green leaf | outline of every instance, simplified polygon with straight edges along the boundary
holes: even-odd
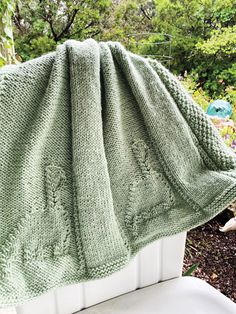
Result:
[[[197,264],[193,264],[182,276],[191,276],[192,273],[196,270],[199,265],[198,262]]]
[[[4,59],[1,55],[0,57],[0,67],[4,66],[6,63],[5,57]]]

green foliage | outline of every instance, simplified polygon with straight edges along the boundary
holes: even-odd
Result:
[[[81,40],[91,37],[98,40],[116,40],[122,42],[125,46],[129,47],[128,38],[128,33],[146,32],[152,30],[151,20],[155,15],[155,6],[153,1],[147,0],[136,1],[130,0],[117,1],[107,0],[66,1],[56,0],[51,1],[47,0],[16,0],[16,9],[13,17],[14,25],[15,46],[23,61],[33,58],[37,55],[47,52],[54,49],[56,44],[61,43],[70,38]],[[36,44],[35,40],[44,41],[46,46],[40,47],[40,43]]]
[[[15,6],[14,5],[14,0],[1,0],[0,5],[0,36],[1,40],[0,45],[0,67],[8,63],[14,63],[15,59],[15,57],[13,53],[13,47],[14,43],[13,42],[12,29],[11,18],[14,11]]]
[[[224,27],[214,30],[210,33],[210,36],[207,40],[199,42],[196,46],[197,49],[202,58],[201,63],[195,67],[194,71],[197,72],[202,81],[202,85],[211,95],[215,97],[219,97],[219,95],[224,94],[227,86],[234,85],[236,84],[236,68],[235,64],[236,60],[236,26]]]
[[[107,21],[103,25],[104,27],[101,33],[101,39],[106,40],[117,40],[121,42],[130,49],[135,48],[132,44],[135,40],[128,37],[129,34],[147,32],[152,31],[152,19],[155,15],[155,6],[153,1],[142,0],[138,1],[130,0],[117,1],[119,2],[113,1],[113,2],[108,11],[107,17]]]
[[[131,0],[127,0],[125,1],[121,1],[118,5],[114,3],[112,5],[109,12],[112,16],[113,17],[109,19],[102,32],[102,36],[104,40],[112,40],[125,41],[126,34],[133,31],[132,30],[134,20],[136,21],[137,17],[136,13],[138,7],[137,3]]]
[[[230,64],[228,68],[223,71],[222,70],[221,77],[222,81],[226,84],[228,85],[231,84],[234,86],[236,86],[236,62],[231,64]]]
[[[191,0],[122,0],[118,1],[106,0],[69,0],[15,0],[15,9],[13,17],[15,45],[15,49],[23,61],[31,59],[55,49],[57,45],[70,38],[81,40],[91,37],[95,39],[105,41],[110,40],[122,42],[126,48],[138,54],[151,56],[163,62],[167,61],[171,71],[177,75],[184,76],[182,83],[190,90],[193,97],[206,112],[208,104],[217,98],[229,100],[233,107],[233,119],[236,121],[236,24],[236,0],[203,0],[199,1]],[[171,53],[171,61],[163,58]],[[2,3],[13,3],[13,0],[3,0]],[[0,57],[0,65],[5,61]],[[141,36],[130,36],[135,33]]]
[[[172,34],[171,54],[172,56],[171,69],[175,74],[182,74],[186,71],[194,75],[198,75],[197,81],[198,87],[205,91],[212,98],[216,98],[225,93],[226,86],[235,85],[235,73],[233,65],[236,61],[236,30],[235,26],[236,22],[236,0],[227,0],[223,2],[219,0],[202,0],[201,2],[193,0],[156,0],[156,14],[152,20],[153,32]],[[142,54],[147,54],[168,55],[169,49],[169,45],[146,45],[141,48]],[[152,35],[147,39],[147,43],[156,43],[156,37]]]
[[[210,37],[205,41],[196,43],[196,48],[200,50],[203,53],[207,55],[215,55],[220,53],[221,57],[225,55],[235,54],[236,34],[236,25],[235,25],[231,27],[224,27],[214,30],[210,33]]]
[[[236,123],[236,85],[232,86],[228,86],[225,90],[226,94],[225,99],[231,103],[232,105],[233,112],[232,117],[231,117],[234,122]]]
[[[193,73],[192,75],[185,75],[185,76],[181,82],[183,85],[188,91],[196,102],[197,103],[198,103],[206,113],[208,106],[213,100],[202,88],[198,86],[197,80],[198,78],[196,74],[194,77]]]
[[[56,48],[56,44],[54,40],[46,36],[39,36],[36,38],[32,39],[28,42],[29,41],[22,42],[17,38],[15,41],[15,46],[18,48],[20,44],[21,50],[21,60],[26,61],[44,54],[48,52],[52,51]]]
[[[208,106],[208,105],[216,99],[209,96],[209,94],[200,87],[199,88],[198,75],[195,73],[191,73],[191,74],[183,76],[181,82],[185,88],[186,88],[193,98],[202,108],[206,113]],[[233,112],[231,119],[236,122],[236,85],[232,86],[227,86],[222,93],[218,95],[217,99],[222,99],[230,102],[232,106]]]
[[[103,0],[95,1],[91,0],[83,1],[39,0],[16,0],[16,9],[13,16],[15,41],[15,47],[22,60],[25,61],[34,58],[34,57],[53,50],[57,44],[63,43],[67,39],[78,39],[82,40],[88,37],[95,37],[99,35],[103,27],[102,22],[105,15],[111,4],[111,0]]]

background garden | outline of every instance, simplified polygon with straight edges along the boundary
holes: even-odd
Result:
[[[151,1],[141,0],[76,0],[72,1],[48,0],[1,0],[0,5],[0,33],[1,37],[0,56],[0,66],[9,63],[23,62],[32,59],[55,49],[57,45],[68,39],[83,40],[90,37],[100,41],[120,41],[128,50],[141,55],[156,58],[169,68],[178,78],[199,105],[207,112],[209,104],[216,100],[224,100],[228,102],[232,111],[226,119],[212,119],[226,143],[236,153],[236,0],[155,0]],[[183,272],[187,270],[192,266],[192,274],[204,279],[210,283],[234,301],[236,301],[236,232],[223,233],[219,231],[219,227],[234,217],[236,206],[232,204],[229,210],[224,212],[206,224],[188,232]]]
[[[232,106],[232,111],[231,119],[236,123],[236,0],[203,0],[199,1],[191,0],[95,0],[77,0],[71,1],[49,0],[2,0],[0,6],[2,44],[4,48],[12,46],[14,38],[14,49],[13,58],[21,62],[29,60],[55,49],[57,45],[70,38],[81,40],[91,37],[97,40],[105,41],[110,40],[120,41],[126,48],[136,53],[156,58],[169,68],[181,81],[199,105],[206,111],[209,103],[217,99],[227,100]],[[236,152],[236,136],[235,125],[231,124],[218,123],[219,129],[227,144]],[[0,56],[0,66],[8,62],[3,52]],[[133,37],[132,34],[139,34]]]

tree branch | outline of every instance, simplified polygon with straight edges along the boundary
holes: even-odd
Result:
[[[22,18],[21,17],[19,8],[18,3],[16,3],[14,15],[13,13],[13,21],[16,26],[23,35],[24,31],[22,27],[21,22]]]
[[[85,29],[89,28],[89,27],[94,25],[94,21],[92,21],[83,28]]]
[[[53,37],[56,42],[58,41],[58,36],[55,31],[53,27],[53,23],[51,19],[47,20],[46,20],[49,24]]]
[[[140,7],[141,11],[147,19],[151,20],[151,18],[147,13],[144,8],[142,4]]]
[[[64,34],[68,33],[70,28],[73,23],[76,16],[79,10],[80,9],[74,9],[74,10],[71,16],[68,20],[68,22],[66,26],[57,37],[57,40],[55,41],[58,41],[62,38]]]

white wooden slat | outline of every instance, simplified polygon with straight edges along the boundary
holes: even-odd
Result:
[[[16,312],[15,307],[2,307],[4,308],[0,308],[0,314],[16,314]]]
[[[182,275],[182,268],[184,255],[186,238],[187,232],[184,232],[171,236],[163,238],[161,259],[162,259],[162,268],[161,281],[162,281],[178,277]]]
[[[160,272],[161,262],[160,264],[159,259],[161,252],[161,241],[155,241],[142,249],[139,254],[139,288],[140,288],[156,283],[160,280]]]
[[[55,294],[55,300],[57,309],[58,309],[56,314],[64,314],[73,313],[82,309],[85,307],[84,300],[84,283],[80,283],[78,284],[73,284],[63,287],[56,289]]]
[[[55,302],[55,297],[54,290],[50,290],[50,291],[24,303],[24,304],[17,306],[16,309],[17,314],[58,314]]]
[[[119,271],[114,273],[110,276],[92,281],[85,282],[85,308],[95,304],[103,301],[134,290],[137,288],[137,273],[136,269],[137,269],[138,258],[136,255],[129,264]]]

